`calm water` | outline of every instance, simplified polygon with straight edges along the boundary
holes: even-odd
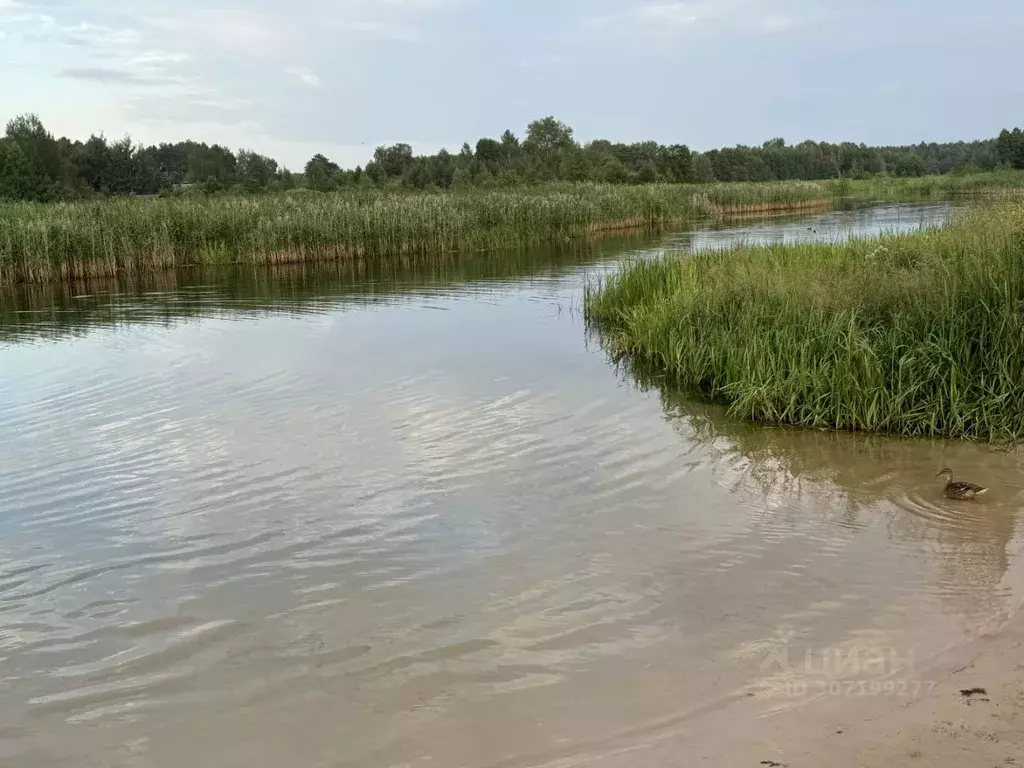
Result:
[[[719,247],[735,241],[787,241],[934,225],[949,213],[944,205],[922,205],[774,220],[644,239],[603,241],[591,249],[453,258],[419,270],[340,267],[164,276],[142,284],[36,288],[0,298],[0,761],[13,766],[491,766],[662,765],[653,755],[724,720],[732,728],[780,709],[813,706],[823,680],[875,678],[866,655],[888,653],[885,673],[913,680],[913,666],[1007,620],[1023,600],[1021,455],[972,445],[758,428],[733,422],[719,410],[639,387],[611,366],[583,327],[578,311],[585,281],[658,249]],[[993,489],[982,504],[946,502],[933,475],[945,464]],[[855,661],[835,670],[830,653]]]

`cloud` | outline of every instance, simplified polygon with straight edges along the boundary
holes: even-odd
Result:
[[[368,35],[387,40],[411,42],[416,40],[420,37],[415,30],[392,22],[362,20],[351,22],[350,27],[355,32]]]
[[[185,62],[191,59],[190,54],[179,52],[170,52],[158,50],[146,50],[132,57],[131,61],[133,65],[141,67],[154,68],[162,67]]]
[[[84,80],[89,80],[101,83],[134,84],[138,85],[159,84],[160,80],[155,80],[136,73],[117,69],[100,67],[72,67],[63,69],[60,73],[62,77]]]
[[[699,2],[692,0],[678,0],[674,2],[651,2],[638,4],[619,10],[587,17],[582,20],[582,25],[585,30],[618,34],[655,33],[659,34],[676,32],[681,29],[688,28],[699,22],[723,14],[724,3]]]
[[[118,29],[86,22],[82,22],[76,25],[62,28],[62,41],[66,44],[97,49],[111,48],[117,50],[138,45],[141,39],[140,33],[134,29]]]
[[[285,73],[295,78],[304,85],[311,87],[316,87],[320,86],[321,82],[320,78],[309,68],[298,66],[290,66],[285,69]]]
[[[679,35],[715,24],[724,30],[775,33],[788,30],[797,25],[796,17],[785,12],[788,0],[767,0],[756,2],[752,0],[654,0],[584,17],[580,24],[585,36],[626,38],[651,42],[676,40]]]
[[[274,54],[282,47],[293,43],[292,28],[283,17],[261,11],[239,10],[212,10],[200,9],[152,19],[148,22],[154,34],[175,42],[179,45],[214,53],[227,50],[233,53],[259,57]]]
[[[36,27],[41,31],[50,31],[55,27],[56,21],[53,16],[47,14],[25,13],[17,13],[8,15],[8,11],[0,6],[0,23],[13,27],[18,26],[22,27],[32,25]],[[8,9],[12,8],[17,9],[21,6],[8,6]]]

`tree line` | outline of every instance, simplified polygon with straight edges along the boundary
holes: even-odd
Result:
[[[11,119],[0,142],[0,200],[58,201],[92,196],[151,195],[193,186],[205,191],[239,189],[253,192],[301,187],[327,192],[348,187],[438,189],[519,185],[550,181],[594,181],[621,184],[794,180],[818,180],[844,177],[861,178],[881,174],[914,176],[988,170],[1004,167],[1024,168],[1024,132],[1019,128],[1004,131],[996,138],[981,141],[872,147],[862,144],[805,141],[792,146],[779,137],[757,146],[736,146],[699,153],[682,144],[664,145],[653,141],[625,144],[601,139],[582,144],[576,140],[572,128],[551,116],[532,121],[521,139],[509,129],[497,138],[482,138],[454,153],[443,149],[436,154],[416,156],[408,143],[378,147],[367,165],[347,170],[320,153],[309,159],[301,173],[294,173],[271,158],[250,150],[233,151],[221,145],[192,141],[146,146],[135,144],[129,137],[113,141],[97,134],[84,141],[53,137],[36,115],[28,114]]]

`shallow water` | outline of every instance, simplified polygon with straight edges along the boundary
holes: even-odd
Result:
[[[0,757],[6,765],[412,766],[649,765],[656,748],[685,741],[724,711],[729,723],[815,702],[833,684],[879,679],[913,686],[926,659],[1003,623],[1022,601],[1020,455],[974,445],[760,428],[734,422],[716,408],[641,389],[610,365],[584,329],[578,313],[584,283],[627,260],[671,248],[719,247],[729,242],[809,239],[935,225],[951,209],[930,203],[764,221],[561,250],[445,259],[419,269],[344,266],[168,275],[135,283],[38,287],[0,296]],[[945,464],[992,489],[981,503],[946,502],[934,473]]]

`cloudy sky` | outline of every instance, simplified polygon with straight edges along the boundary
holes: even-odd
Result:
[[[0,0],[0,121],[25,111],[36,111],[54,133],[84,138],[94,131],[149,142],[194,138],[269,153],[296,169],[318,151],[348,166],[365,161],[375,145],[405,140],[421,152],[512,129],[520,135],[530,119],[551,113],[575,127],[578,138],[683,142],[697,149],[761,141],[774,136],[893,143],[992,136],[1005,126],[1024,125],[1024,2],[1008,0],[444,0]]]

